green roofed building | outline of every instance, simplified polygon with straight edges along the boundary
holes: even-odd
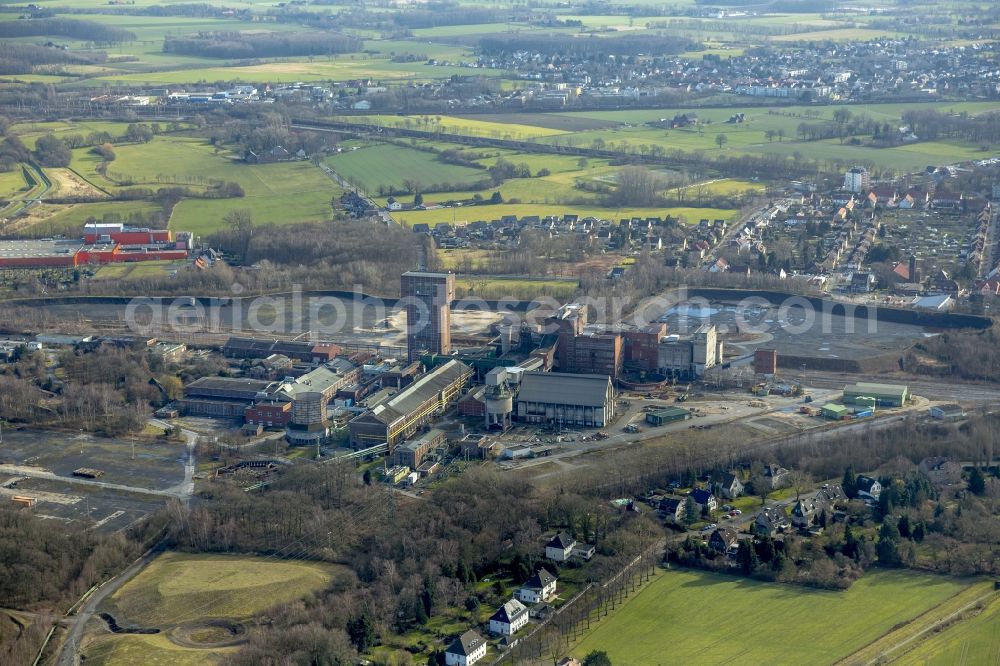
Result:
[[[864,398],[874,398],[876,406],[883,407],[901,407],[910,397],[908,386],[903,385],[868,383],[862,382],[845,386],[843,397],[843,404],[871,406],[871,401]]]
[[[659,426],[678,421],[688,419],[692,416],[689,411],[685,409],[674,407],[667,407],[647,413],[645,419],[647,423],[653,426]]]
[[[834,420],[843,420],[849,413],[847,406],[831,403],[827,403],[821,407],[821,413],[823,417]]]

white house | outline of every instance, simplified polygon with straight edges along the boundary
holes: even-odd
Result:
[[[387,200],[387,209],[391,211],[398,211],[402,209],[402,204],[397,200],[391,196]]]
[[[557,578],[545,569],[539,569],[535,574],[516,591],[515,596],[518,600],[524,603],[532,603],[547,602],[555,595],[557,587]]]
[[[546,544],[546,558],[558,562],[564,562],[570,559],[573,549],[576,545],[576,540],[561,531]]]
[[[498,609],[489,620],[489,629],[491,633],[507,636],[513,635],[528,622],[529,614],[527,609],[521,602],[516,599],[511,599]]]
[[[445,654],[446,666],[470,666],[485,656],[487,645],[486,641],[477,631],[469,630],[464,633],[450,645]]]
[[[878,501],[880,496],[882,487],[879,481],[873,478],[862,475],[858,477],[856,482],[859,498]]]

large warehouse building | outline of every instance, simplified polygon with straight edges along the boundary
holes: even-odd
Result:
[[[518,420],[530,423],[544,423],[566,426],[603,427],[611,421],[615,412],[614,390],[610,376],[560,373],[527,372],[522,375],[516,399]]]
[[[859,382],[855,384],[844,386],[843,403],[849,405],[859,404],[870,405],[873,398],[876,406],[885,407],[901,407],[909,398],[909,388],[904,385],[884,384]]]
[[[119,224],[88,223],[84,228],[84,238],[76,240],[12,240],[0,242],[0,268],[35,268],[52,267],[73,268],[86,265],[159,260],[185,260],[191,247],[191,235],[185,232],[179,232],[176,239],[171,231],[132,228]]]
[[[370,411],[356,417],[349,422],[351,448],[363,449],[387,442],[390,454],[397,444],[414,434],[420,426],[458,399],[474,372],[470,367],[457,360],[450,360],[418,379],[387,401],[380,404]]]

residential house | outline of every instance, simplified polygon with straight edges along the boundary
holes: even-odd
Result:
[[[859,475],[856,482],[859,498],[867,500],[878,501],[882,487],[878,480],[867,476]]]
[[[798,528],[806,528],[811,525],[817,512],[817,508],[816,503],[813,498],[800,497],[796,502],[791,511],[791,519],[792,525]]]
[[[533,604],[541,602],[546,602],[555,596],[557,589],[557,578],[548,571],[543,568],[538,571],[516,591],[515,598],[524,603],[529,603]]]
[[[395,199],[394,197],[390,196],[386,202],[386,208],[390,211],[398,211],[402,209],[402,203]]]
[[[949,458],[939,456],[926,458],[919,463],[919,471],[929,478],[932,483],[940,485],[951,484],[956,483],[961,480],[962,468],[959,463]]]
[[[702,489],[694,489],[691,493],[692,498],[702,507],[707,507],[709,511],[715,511],[718,507],[718,502],[712,492]]]
[[[769,481],[772,489],[782,488],[786,483],[789,470],[774,464],[769,464],[764,467],[763,477]]]
[[[577,543],[572,550],[571,556],[588,562],[594,556],[596,549],[593,544]]]
[[[726,499],[732,500],[742,495],[744,491],[744,485],[736,475],[728,472],[720,474],[715,484],[716,489],[719,494]]]
[[[738,545],[738,536],[735,530],[728,528],[719,528],[713,532],[709,540],[709,546],[718,552],[725,553],[732,547]]]
[[[668,522],[679,523],[684,521],[686,512],[685,499],[680,497],[665,497],[660,502],[658,508],[660,512]]]
[[[758,536],[774,536],[778,533],[783,531],[790,526],[788,519],[780,508],[766,508],[759,513],[753,524],[752,529],[753,533]]]
[[[445,660],[446,666],[470,666],[486,656],[487,642],[479,633],[470,629],[457,638],[447,649],[445,653]]]
[[[529,616],[528,610],[521,602],[516,599],[511,599],[501,606],[489,619],[489,631],[494,634],[505,636],[511,636],[524,626],[528,622]]]
[[[561,531],[551,539],[546,545],[545,554],[546,558],[558,562],[564,562],[569,560],[572,554],[574,548],[577,544],[576,540]]]

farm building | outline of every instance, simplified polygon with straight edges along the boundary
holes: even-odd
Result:
[[[666,407],[662,409],[647,413],[645,419],[647,424],[654,426],[659,426],[692,418],[688,410],[676,407]]]
[[[874,398],[876,406],[887,407],[901,407],[909,399],[909,390],[907,386],[903,385],[868,383],[862,382],[845,386],[843,397],[844,404],[852,405],[857,404],[871,404],[864,401],[864,398]]]

